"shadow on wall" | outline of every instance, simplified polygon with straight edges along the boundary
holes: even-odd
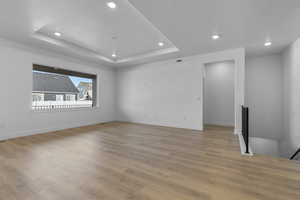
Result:
[[[234,86],[235,72],[234,61],[225,61],[221,62],[211,63],[205,64],[204,85],[204,92],[203,90],[204,98],[204,114],[203,112],[204,120],[204,124],[216,125],[223,126],[234,127],[235,123],[235,119],[234,118],[235,114],[234,103]]]
[[[277,157],[279,157],[280,156],[279,151],[279,143],[278,141],[274,139],[270,139],[255,137],[250,137],[250,146],[252,149],[253,153],[257,154],[266,155]]]

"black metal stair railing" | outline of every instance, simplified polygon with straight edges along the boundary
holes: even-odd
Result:
[[[245,153],[249,154],[249,108],[247,107],[242,106],[242,134],[244,141],[246,149]]]
[[[297,155],[298,154],[300,153],[300,147],[290,158],[290,160],[293,160]]]

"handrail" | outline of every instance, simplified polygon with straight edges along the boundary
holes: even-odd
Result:
[[[249,108],[247,107],[242,106],[242,133],[246,149],[245,153],[249,154]]]
[[[290,158],[290,160],[292,160],[296,157],[299,152],[300,154],[300,147]]]

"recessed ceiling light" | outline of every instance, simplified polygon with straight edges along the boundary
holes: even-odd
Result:
[[[113,58],[116,58],[117,56],[114,52],[112,55]]]
[[[112,9],[115,9],[117,6],[115,2],[107,2],[107,6]]]
[[[54,35],[58,37],[60,37],[62,34],[59,32],[54,32]]]
[[[220,35],[216,34],[214,34],[210,37],[214,40],[216,40],[220,39]]]
[[[163,42],[159,42],[158,44],[160,47],[164,46],[164,43]]]
[[[270,41],[268,41],[264,43],[264,46],[268,47],[272,45],[272,42]]]
[[[59,32],[54,32],[54,35],[58,37],[62,36],[61,35],[61,33]]]

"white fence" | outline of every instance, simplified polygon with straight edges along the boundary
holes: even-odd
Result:
[[[92,107],[92,101],[33,101],[32,104],[32,109],[35,110],[42,110],[57,109],[74,108],[85,108]]]

